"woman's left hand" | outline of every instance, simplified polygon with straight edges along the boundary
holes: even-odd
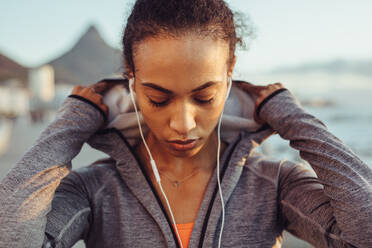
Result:
[[[238,82],[234,82],[238,87],[242,89],[253,97],[255,104],[254,118],[257,123],[261,124],[265,124],[266,122],[262,119],[259,116],[259,111],[261,107],[261,103],[262,104],[268,100],[270,96],[271,96],[276,92],[284,90],[288,90],[280,83],[277,83],[271,84],[264,86],[260,86],[252,84],[247,82],[237,81]]]

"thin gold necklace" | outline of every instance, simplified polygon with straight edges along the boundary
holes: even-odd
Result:
[[[162,172],[159,171],[159,173],[165,176],[173,185],[173,186],[178,187],[179,187],[179,185],[187,180],[193,176],[198,172],[200,168],[198,168],[194,170],[191,174],[180,180],[175,180],[168,176],[166,173]]]

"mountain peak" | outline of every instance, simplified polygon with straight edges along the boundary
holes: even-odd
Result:
[[[100,35],[98,30],[95,25],[90,25],[87,30],[83,36],[86,35],[93,35],[91,34],[96,35]]]
[[[98,30],[94,25],[91,25],[83,34],[80,38],[76,44],[76,46],[80,44],[86,44],[86,42],[90,42],[89,43],[93,42],[102,43],[106,44],[106,43],[103,39]]]
[[[122,59],[121,51],[112,47],[106,43],[95,26],[91,24],[73,47],[61,56],[48,63],[48,64],[52,65],[55,71],[55,77],[56,83],[80,84],[85,85],[91,84],[100,80],[105,77],[112,76],[113,74],[121,72],[122,68]]]

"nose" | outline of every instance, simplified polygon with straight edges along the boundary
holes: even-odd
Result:
[[[171,116],[169,125],[170,125],[171,130],[172,129],[180,135],[188,137],[187,136],[190,132],[190,131],[196,127],[195,114],[195,112],[191,104],[185,103],[180,103],[174,110],[174,111]]]

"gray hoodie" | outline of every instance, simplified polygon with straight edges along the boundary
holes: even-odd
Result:
[[[260,106],[260,117],[268,123],[262,127],[253,121],[254,104],[250,95],[233,86],[226,107],[222,127],[222,139],[229,144],[221,159],[220,174],[226,213],[221,247],[281,247],[283,229],[318,247],[372,247],[372,170],[340,140],[328,131],[326,127],[320,120],[304,111],[296,98],[287,89],[280,90],[268,97]],[[88,247],[179,247],[171,222],[148,176],[133,151],[133,145],[139,141],[135,118],[130,104],[111,103],[106,99],[111,115],[107,118],[94,103],[75,95],[69,95],[61,106],[55,119],[41,134],[38,139],[0,183],[0,247],[70,247],[82,238]],[[222,209],[215,175],[208,185],[192,231],[189,247],[216,247],[221,226]],[[273,160],[253,150],[274,133],[288,141],[313,168],[286,160]],[[71,161],[80,151],[84,142],[96,149],[107,154],[110,158],[101,160],[81,169],[71,170]],[[115,105],[123,107],[115,110]]]

